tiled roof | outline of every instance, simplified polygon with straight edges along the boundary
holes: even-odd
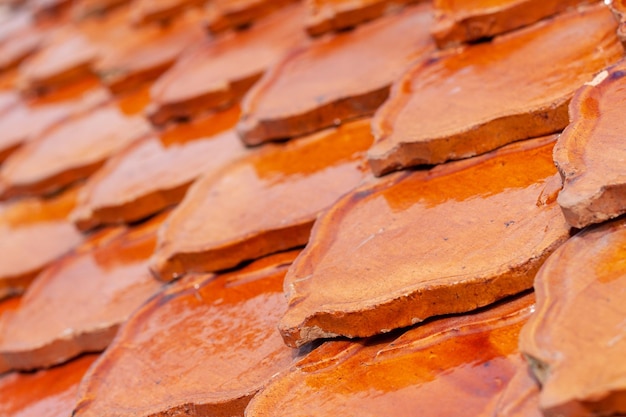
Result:
[[[313,416],[587,416],[626,415],[626,307],[626,164],[626,62],[624,55],[626,6],[623,1],[452,0],[0,0],[0,285],[0,417]]]

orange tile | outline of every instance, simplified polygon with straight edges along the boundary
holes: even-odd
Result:
[[[11,297],[13,298],[4,299],[0,300],[0,334],[2,334],[4,330],[3,329],[5,318],[11,312],[18,308],[20,303],[21,297]],[[0,375],[6,373],[11,369],[10,365],[6,362],[2,356],[0,356]]]
[[[0,376],[0,392],[2,392],[2,401],[0,401],[0,417],[58,417],[70,415],[80,381],[87,370],[97,357],[97,355],[87,355],[67,364],[50,369],[27,374],[13,373]]]
[[[374,173],[382,174],[398,168],[421,164],[433,164],[476,155],[517,140],[548,134],[563,129],[568,123],[567,106],[573,94],[583,83],[592,79],[594,74],[622,56],[623,51],[615,35],[615,21],[604,5],[600,4],[563,15],[516,32],[497,38],[491,42],[465,48],[459,52],[415,66],[395,86],[395,93],[376,115],[373,126],[377,142],[368,154]]]
[[[156,232],[165,217],[163,215],[137,228],[126,230],[120,229],[106,230],[86,241],[85,245],[43,271],[24,295],[18,309],[6,318],[5,325],[0,340],[0,354],[12,369],[29,369],[45,367],[62,363],[82,353],[104,350],[116,334],[119,325],[125,321],[131,313],[161,288],[161,284],[153,278],[148,269],[147,262],[153,251],[156,243]]]
[[[69,118],[73,115],[89,109],[109,99],[108,94],[104,91],[85,84],[83,89],[80,84],[59,91],[42,99],[30,100],[20,99],[4,111],[0,111],[0,163],[5,160],[25,143],[37,138],[54,126]]]
[[[579,90],[570,104],[570,115],[571,123],[559,138],[554,153],[554,160],[564,180],[563,190],[559,194],[558,201],[568,222],[574,227],[581,228],[593,223],[598,223],[618,216],[626,212],[626,170],[623,165],[626,160],[626,149],[623,138],[626,133],[626,127],[623,122],[623,116],[626,109],[626,59],[600,73],[594,81]]]
[[[0,264],[0,299],[8,295],[23,292],[37,274],[46,266],[63,255],[81,242],[82,236],[67,219],[75,204],[77,190],[73,189],[55,197],[46,200],[31,198],[9,203],[5,203],[0,206],[0,250],[3,254],[3,260]]]
[[[0,71],[4,71],[16,67],[40,48],[44,41],[46,34],[45,30],[31,26],[27,26],[7,36],[6,40],[0,40]]]
[[[186,9],[193,6],[200,6],[207,0],[133,0],[131,4],[131,9],[132,19],[135,24],[144,24],[152,22],[164,21],[168,21],[180,14]]]
[[[213,33],[223,32],[230,29],[239,29],[250,25],[277,10],[299,0],[214,0],[206,2],[206,25],[208,30]]]
[[[98,56],[99,51],[96,45],[79,31],[73,28],[63,28],[53,34],[44,47],[34,55],[26,60],[20,67],[20,83],[23,89],[39,93],[56,88],[61,85],[70,83],[77,79],[88,76],[93,74],[92,67]]]
[[[619,23],[617,34],[623,45],[626,49],[626,0],[612,0],[609,4],[609,6],[613,12]]]
[[[287,415],[295,417],[343,415],[408,417],[416,415],[438,417],[469,416],[492,417],[494,402],[513,375],[518,358],[517,339],[520,328],[532,311],[533,296],[527,296],[472,314],[443,318],[388,336],[353,342],[327,342],[308,355],[290,371],[278,376],[259,394],[252,400],[246,411],[246,417],[265,417]]]
[[[568,241],[548,259],[536,277],[537,310],[522,332],[520,339],[520,348],[532,361],[534,374],[541,382],[540,405],[545,415],[579,416],[620,415],[626,414],[626,384],[623,377],[626,371],[626,364],[623,360],[623,353],[626,348],[625,329],[626,306],[624,300],[626,273],[626,219],[622,219],[586,229]]]
[[[298,252],[277,254],[256,262],[241,270],[222,276],[196,280],[186,285],[176,284],[154,298],[135,313],[121,330],[118,337],[87,375],[79,394],[79,400],[73,415],[77,417],[99,416],[207,415],[226,416],[241,415],[250,398],[278,372],[287,368],[297,359],[300,352],[284,346],[275,325],[286,306],[282,291],[282,279],[288,266]]]
[[[199,13],[193,13],[182,16],[167,26],[152,25],[135,28],[126,28],[110,47],[105,50],[95,69],[105,83],[113,92],[117,93],[135,88],[146,82],[154,80],[173,65],[177,58],[187,49],[200,43],[206,36],[200,25],[201,17]]]
[[[552,179],[558,179],[551,157],[554,137],[548,137],[512,145],[481,157],[439,166],[430,171],[402,172],[365,185],[348,194],[318,218],[307,247],[285,278],[285,290],[291,306],[279,325],[286,342],[291,346],[301,345],[317,338],[344,335],[352,337],[368,336],[411,325],[436,315],[465,312],[532,287],[534,274],[548,255],[569,237],[569,229],[554,198],[543,202],[542,195],[556,193]]]
[[[158,136],[150,136],[138,142],[121,153],[106,164],[99,172],[89,179],[80,197],[78,205],[72,216],[80,229],[87,229],[103,224],[135,221],[155,213],[182,200],[187,190],[194,180],[203,173],[216,172],[246,154],[246,150],[231,129],[236,121],[240,111],[235,108],[199,119],[193,123],[176,126]]]
[[[545,417],[539,407],[539,397],[540,387],[529,368],[527,361],[523,359],[520,354],[515,373],[501,394],[496,406],[493,416],[502,417]]]
[[[151,121],[160,126],[171,119],[195,117],[201,113],[236,103],[260,77],[267,68],[294,47],[306,43],[307,37],[302,28],[303,7],[293,6],[277,12],[245,31],[230,33],[215,39],[208,39],[200,46],[181,57],[175,66],[166,73],[154,84],[151,93],[153,103],[149,112]]]
[[[54,127],[38,138],[29,142],[13,154],[0,169],[0,183],[3,189],[2,194],[3,198],[27,195],[39,195],[53,192],[72,183],[86,178],[98,170],[106,160],[132,143],[150,133],[149,123],[140,116],[126,117],[113,105],[107,104],[72,118]]]
[[[550,16],[560,13],[584,3],[592,3],[593,0],[464,0],[435,0],[434,4],[436,19],[436,24],[433,29],[433,35],[437,43],[441,47],[455,46],[461,43],[474,41],[500,34],[523,27]]]
[[[152,262],[152,268],[163,280],[170,280],[185,273],[213,271],[233,267],[246,260],[254,259],[267,254],[303,245],[307,242],[312,224],[319,212],[329,206],[339,197],[359,184],[366,174],[363,156],[372,139],[368,123],[366,119],[280,145],[268,146],[217,173],[213,172],[197,181],[160,232],[158,248]]]
[[[288,138],[313,132],[355,118],[371,115],[387,97],[391,83],[400,76],[412,61],[422,59],[434,49],[428,30],[431,22],[431,8],[425,5],[407,9],[401,13],[362,26],[351,32],[317,40],[309,46],[293,53],[270,70],[261,81],[256,84],[243,101],[243,113],[239,128],[239,132],[246,143],[253,145],[271,140]]]
[[[309,34],[313,36],[318,36],[331,31],[336,31],[348,29],[360,24],[380,17],[388,13],[392,12],[405,5],[419,0],[305,0],[307,5],[308,13],[306,23],[306,27]]]
[[[119,6],[123,6],[129,3],[132,0],[82,0],[78,1],[75,1],[72,6],[72,14],[75,19],[79,20],[91,17],[95,17],[99,18],[104,14]]]

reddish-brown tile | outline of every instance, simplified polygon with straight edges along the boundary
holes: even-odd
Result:
[[[623,51],[614,33],[616,26],[611,14],[603,4],[568,13],[519,31],[498,37],[494,41],[466,48],[457,53],[417,65],[398,82],[390,99],[376,115],[373,126],[377,142],[371,150],[369,156],[373,171],[379,175],[399,168],[421,164],[433,164],[483,153],[516,140],[539,136],[563,129],[567,124],[567,104],[578,87],[592,78],[595,73],[622,56]]]
[[[72,14],[75,19],[79,20],[91,17],[101,18],[103,14],[108,12],[117,7],[128,4],[132,0],[81,0],[79,1],[75,1],[72,7]]]
[[[137,228],[128,230],[118,229],[107,230],[95,235],[76,251],[44,270],[23,296],[19,308],[6,319],[4,330],[0,338],[0,354],[13,369],[30,369],[51,366],[65,361],[85,352],[93,352],[105,349],[115,335],[120,324],[126,320],[131,313],[157,291],[162,285],[150,275],[147,262],[153,252],[156,242],[156,231],[166,216],[162,215]]]
[[[15,152],[0,168],[0,180],[3,198],[16,196],[45,194],[53,192],[76,181],[86,178],[98,170],[106,160],[136,140],[149,134],[150,128],[146,120],[139,116],[125,117],[114,105],[104,105],[89,112],[78,115],[54,127],[38,138],[31,141]]]
[[[382,16],[387,13],[392,12],[405,5],[419,0],[305,0],[308,11],[306,26],[308,33],[313,36],[318,36],[331,31],[337,31],[347,29]]]
[[[105,224],[136,221],[181,201],[193,181],[203,173],[207,175],[210,170],[215,172],[246,154],[246,150],[232,130],[240,111],[235,108],[230,110],[205,117],[192,123],[175,126],[159,136],[150,136],[138,142],[111,160],[95,175],[88,181],[81,195],[76,209],[72,216],[79,228],[86,229]]]
[[[54,33],[46,43],[45,47],[24,62],[20,67],[20,83],[22,88],[31,91],[40,93],[74,81],[75,80],[92,74],[92,67],[98,56],[99,51],[96,45],[79,31],[73,28],[65,28]]]
[[[542,195],[555,193],[551,178],[558,178],[552,160],[553,136],[519,143],[479,157],[439,166],[430,171],[403,172],[358,188],[346,196],[318,218],[307,247],[287,275],[284,286],[291,306],[279,326],[287,344],[297,346],[318,338],[339,335],[354,337],[368,336],[417,323],[431,316],[468,311],[530,288],[535,273],[545,258],[569,236],[569,229],[555,201],[542,203]]]
[[[306,244],[315,216],[343,194],[354,188],[366,175],[364,153],[372,141],[368,120],[362,120],[283,144],[268,146],[213,175],[207,175],[196,182],[160,232],[159,244],[152,263],[153,270],[165,281],[190,272],[207,272],[233,267],[243,261]]]
[[[355,118],[371,115],[388,96],[390,85],[406,68],[412,61],[426,57],[435,47],[428,32],[431,20],[431,7],[424,5],[407,9],[401,13],[383,18],[360,27],[351,32],[321,39],[291,54],[269,71],[253,88],[244,99],[242,119],[238,130],[246,144],[254,145],[271,140],[288,138],[309,133]]]
[[[65,15],[72,3],[72,0],[28,0],[28,7],[38,21],[64,21]]]
[[[238,101],[259,78],[267,68],[295,46],[306,44],[307,37],[302,28],[302,19],[303,7],[293,6],[277,12],[255,25],[251,29],[227,34],[216,39],[207,39],[202,46],[189,52],[178,61],[176,65],[161,77],[154,85],[151,92],[153,103],[149,112],[151,121],[156,124],[161,125],[172,119],[194,117],[203,112],[233,104]]]
[[[0,206],[0,250],[3,254],[3,260],[0,264],[0,298],[13,294],[23,292],[36,275],[40,271],[48,264],[60,257],[81,242],[82,236],[67,219],[74,206],[78,190],[69,190],[62,194],[46,200],[36,199],[25,199],[10,203],[5,203]]]
[[[626,126],[623,122],[626,109],[626,60],[622,60],[618,64],[599,74],[594,81],[579,90],[570,104],[570,115],[571,123],[559,138],[554,151],[554,160],[564,180],[563,190],[559,194],[558,201],[568,222],[574,227],[581,228],[593,223],[598,223],[618,216],[626,212],[626,147],[624,141]]]
[[[88,87],[85,91],[80,91],[74,86],[72,95],[63,90],[45,99],[31,100],[19,100],[11,105],[10,108],[1,113],[0,122],[0,163],[5,160],[26,142],[34,139],[40,136],[55,125],[69,118],[74,114],[84,111],[103,103],[110,98],[104,90]]]
[[[136,24],[144,24],[152,22],[159,22],[168,21],[179,15],[188,8],[194,6],[199,6],[206,2],[206,0],[133,0],[131,4],[131,9],[132,21]]]
[[[81,379],[98,355],[87,355],[62,366],[27,374],[13,373],[0,376],[0,392],[2,392],[2,401],[0,401],[0,417],[55,417],[70,416]]]
[[[116,340],[89,372],[81,389],[74,417],[96,416],[102,417],[186,415],[241,416],[250,398],[278,372],[288,368],[298,357],[299,351],[285,347],[275,326],[286,305],[282,290],[282,278],[297,252],[279,254],[256,262],[242,270],[222,276],[195,280],[185,285],[175,284],[138,310],[122,328]]]
[[[517,338],[520,328],[530,315],[533,297],[526,296],[477,313],[440,319],[408,330],[399,336],[386,336],[358,342],[327,342],[315,350],[292,369],[276,378],[252,400],[246,411],[246,417],[263,417],[287,415],[295,417],[305,416],[357,415],[370,417],[379,416],[411,416],[456,417],[460,415],[483,417],[493,417],[493,404],[515,371],[514,364],[518,361]]]
[[[46,35],[46,31],[42,29],[31,26],[27,26],[14,33],[7,37],[4,41],[0,40],[0,72],[17,66],[30,56],[36,52],[43,43]]]
[[[517,370],[501,394],[498,400],[493,417],[544,417],[539,407],[539,398],[540,386],[533,376],[526,360],[520,355],[517,362]]]
[[[540,405],[546,416],[589,416],[626,414],[626,385],[624,378],[626,366],[622,356],[626,348],[625,328],[626,306],[624,302],[626,271],[626,219],[622,219],[587,229],[572,238],[554,253],[546,262],[536,277],[537,311],[523,330],[520,339],[520,349],[532,359],[534,373],[542,383]]]
[[[592,3],[592,0],[441,0],[434,0],[436,23],[432,31],[437,44],[441,47],[455,46],[461,43],[473,41],[507,32],[536,22],[547,17],[560,13],[584,3]]]
[[[9,298],[0,300],[0,334],[3,334],[4,330],[3,329],[5,318],[8,314],[18,308],[20,303],[21,297],[13,297]],[[11,369],[10,365],[8,364],[2,356],[0,356],[0,375],[3,374]]]
[[[619,23],[618,31],[617,32],[618,36],[625,48],[626,48],[626,0],[612,0],[609,4],[609,6],[613,12]]]
[[[96,65],[96,70],[106,85],[115,93],[135,88],[141,84],[155,79],[168,69],[185,50],[200,43],[205,36],[200,24],[201,16],[197,13],[191,13],[180,17],[167,26],[150,25],[132,29],[125,30],[123,36],[114,43],[115,48],[107,48],[101,59]]]
[[[247,26],[277,10],[285,6],[299,0],[212,0],[207,2],[206,7],[206,26],[209,31],[213,33],[217,33],[232,29],[238,29]]]

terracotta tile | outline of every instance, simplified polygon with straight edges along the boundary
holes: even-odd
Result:
[[[516,371],[504,390],[503,390],[497,403],[493,417],[544,417],[539,407],[539,397],[540,387],[531,372],[526,361],[520,355],[518,359]]]
[[[258,395],[252,400],[246,411],[246,417],[264,417],[284,415],[287,409],[289,416],[334,415],[385,416],[415,416],[417,411],[420,416],[440,417],[465,415],[469,416],[492,417],[493,404],[515,370],[514,364],[518,360],[517,341],[519,330],[530,314],[533,297],[527,296],[477,313],[440,319],[408,330],[404,333],[351,343],[345,342],[327,342],[315,350],[292,370],[277,377]]]
[[[440,166],[430,171],[403,172],[358,188],[344,197],[318,219],[307,247],[286,277],[285,287],[290,306],[279,327],[289,346],[301,345],[317,338],[341,335],[352,337],[368,336],[417,323],[431,316],[469,311],[531,287],[534,274],[545,258],[569,236],[569,229],[552,197],[544,203],[541,195],[557,193],[552,180],[557,178],[551,156],[554,137],[518,143],[480,157]]]
[[[72,0],[28,0],[28,7],[38,21],[52,21],[65,18],[65,14],[69,9],[72,3]]]
[[[20,66],[20,84],[24,90],[40,93],[74,81],[76,79],[93,74],[92,67],[98,56],[98,47],[79,31],[72,28],[65,28],[53,34],[44,47]]]
[[[0,44],[6,41],[14,36],[22,30],[31,27],[33,23],[32,15],[27,10],[17,9],[17,10],[4,13],[0,13]]]
[[[622,353],[626,347],[624,327],[626,312],[623,297],[625,291],[626,261],[626,219],[622,219],[584,230],[561,247],[548,259],[536,277],[537,311],[525,327],[520,337],[520,349],[532,359],[534,373],[542,383],[540,404],[546,416],[588,416],[626,414],[626,387],[623,376],[626,371]]]
[[[0,183],[3,187],[2,194],[4,198],[16,196],[45,194],[53,192],[72,183],[86,178],[98,170],[106,160],[140,138],[149,134],[150,130],[149,124],[141,116],[125,117],[114,105],[104,105],[89,112],[78,115],[54,127],[38,138],[29,142],[13,154],[0,169]]]
[[[232,29],[238,29],[247,26],[281,8],[299,0],[211,0],[206,3],[206,26],[209,31],[213,33],[217,33]]]
[[[133,0],[131,4],[132,12],[132,19],[135,24],[144,24],[157,21],[166,21],[170,20],[178,15],[186,9],[193,6],[200,6],[207,0]]]
[[[184,15],[167,26],[148,26],[127,30],[124,34],[123,39],[115,43],[115,48],[108,49],[96,66],[96,70],[104,82],[112,91],[116,93],[134,88],[141,84],[155,79],[172,66],[178,57],[187,49],[200,43],[205,36],[200,24],[201,16],[197,13]]]
[[[8,295],[23,292],[36,275],[40,271],[47,265],[66,253],[81,242],[82,236],[66,218],[74,207],[78,190],[74,189],[52,198],[44,200],[32,198],[9,203],[5,203],[0,206],[0,249],[3,254],[3,260],[0,264],[0,299]]]
[[[178,125],[159,136],[151,136],[139,141],[115,157],[88,181],[81,195],[73,217],[79,228],[86,229],[105,224],[136,221],[181,201],[192,182],[203,173],[215,172],[246,154],[246,150],[231,129],[234,125],[240,111],[235,108],[221,113],[210,115],[191,124]]]
[[[425,5],[407,9],[401,13],[362,26],[351,32],[321,39],[287,57],[266,74],[245,97],[239,131],[246,144],[255,145],[269,140],[282,139],[305,134],[341,123],[346,120],[371,115],[388,96],[390,85],[406,68],[412,61],[427,56],[434,48],[428,30],[431,20],[431,7]]]
[[[57,417],[70,415],[80,381],[87,370],[97,357],[97,355],[87,355],[65,365],[51,369],[26,374],[12,373],[0,377],[0,391],[4,399],[0,402],[0,417]]]
[[[236,103],[261,76],[268,67],[296,46],[306,44],[307,37],[302,28],[303,7],[293,6],[277,12],[255,25],[249,30],[230,33],[215,39],[208,39],[199,47],[182,56],[177,64],[161,77],[154,85],[151,93],[153,103],[149,112],[151,121],[158,125],[164,124],[171,119],[195,117],[200,113]]]
[[[308,14],[306,24],[307,32],[313,36],[318,36],[333,31],[338,31],[350,28],[362,23],[378,18],[407,4],[419,1],[417,0],[305,0],[308,8]]]
[[[462,0],[434,0],[436,23],[433,29],[433,36],[440,47],[456,46],[461,43],[475,41],[514,30],[534,23],[540,20],[576,7],[581,4],[594,2],[590,0]]]
[[[415,66],[398,82],[390,99],[376,115],[373,126],[377,142],[368,154],[374,173],[382,174],[398,168],[421,164],[433,164],[483,153],[516,140],[543,135],[561,130],[567,125],[567,105],[573,94],[584,82],[592,79],[594,73],[620,58],[623,52],[614,34],[615,22],[604,5],[599,5],[568,13],[519,31],[497,38],[492,42],[465,48],[459,52]]]
[[[13,297],[6,299],[0,300],[0,334],[2,334],[4,330],[3,329],[5,318],[9,313],[17,309],[20,303],[21,297]],[[10,365],[6,362],[2,356],[0,356],[0,375],[3,374],[11,369]]]
[[[18,309],[6,319],[4,332],[0,337],[0,354],[13,369],[29,369],[46,367],[64,362],[84,352],[103,351],[114,337],[120,324],[124,322],[130,314],[160,289],[161,285],[150,273],[147,264],[156,244],[156,231],[166,216],[162,215],[137,228],[128,230],[116,229],[101,232],[89,240],[74,253],[55,263],[41,273],[25,294]]]
[[[282,291],[282,280],[287,267],[298,253],[292,252],[279,254],[252,264],[242,270],[223,276],[197,280],[188,285],[174,285],[139,309],[120,331],[118,338],[89,372],[82,386],[74,417],[100,416],[212,415],[219,416],[243,415],[243,410],[252,396],[267,383],[274,374],[289,367],[298,357],[299,351],[285,347],[276,328],[276,322],[286,307]]]
[[[564,180],[564,186],[559,195],[558,200],[566,219],[572,226],[580,228],[618,216],[626,212],[626,169],[624,165],[626,154],[623,139],[626,129],[623,123],[623,115],[626,110],[626,60],[622,60],[618,64],[599,74],[594,81],[579,90],[570,104],[570,113],[571,123],[559,138],[554,151],[554,160]]]
[[[0,71],[4,71],[11,68],[16,67],[26,59],[37,51],[43,43],[46,35],[46,31],[32,26],[28,26],[18,31],[3,41],[0,39]]]
[[[617,32],[618,36],[625,48],[626,48],[626,1],[622,0],[612,0],[609,4],[609,6],[613,12],[619,23]]]
[[[76,2],[72,5],[72,14],[74,18],[79,20],[91,17],[99,17],[117,7],[123,6],[129,3],[132,0],[83,0]]]
[[[5,160],[26,142],[31,141],[61,122],[69,118],[74,114],[85,111],[106,101],[110,98],[103,90],[84,85],[85,89],[80,89],[81,85],[76,85],[70,89],[65,89],[43,99],[31,100],[19,100],[8,109],[3,112],[0,118],[0,163]]]
[[[349,124],[281,145],[268,146],[213,175],[207,175],[196,182],[160,232],[158,248],[152,261],[152,268],[161,279],[170,280],[185,273],[213,271],[233,267],[246,260],[254,259],[267,254],[303,245],[307,242],[312,225],[318,213],[333,203],[339,196],[352,189],[365,177],[364,152],[372,141],[368,121],[364,120]]]

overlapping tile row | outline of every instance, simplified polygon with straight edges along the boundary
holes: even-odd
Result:
[[[407,72],[401,81],[397,83],[391,97],[377,114],[373,126],[377,142],[368,155],[374,173],[380,174],[414,165],[431,164],[477,155],[511,142],[556,132],[565,128],[568,122],[567,106],[573,94],[583,83],[591,80],[595,74],[616,61],[624,54],[615,36],[616,24],[609,10],[602,3],[577,11],[573,11],[495,39],[491,42],[468,47],[457,52],[419,64]]]
[[[164,280],[171,280],[190,272],[208,272],[235,267],[242,262],[272,253],[300,246],[307,243],[311,227],[318,213],[333,204],[336,199],[358,185],[368,173],[364,154],[372,142],[368,120],[350,123],[282,144],[268,145],[235,163],[224,167],[221,171],[208,173],[194,184],[183,201],[174,211],[160,233],[158,246],[152,262],[153,270]]]
[[[530,138],[562,130],[567,124],[567,104],[575,90],[622,56],[614,19],[604,4],[575,8],[586,1],[500,1],[485,14],[485,2],[463,3],[478,10],[467,26],[458,3],[435,2],[435,10],[448,7],[452,38],[437,40],[440,46],[479,39],[483,43],[438,52],[432,5],[399,0],[279,1],[257,0],[28,0],[6,26],[0,15],[0,61],[0,128],[0,138],[7,136],[1,171],[9,176],[19,166],[32,183],[8,182],[0,216],[6,221],[7,264],[27,278],[5,292],[26,294],[0,303],[0,371],[51,367],[33,374],[13,372],[0,376],[0,393],[13,399],[0,415],[145,415],[415,415],[478,415],[482,416],[585,415],[624,413],[621,384],[598,358],[610,358],[621,367],[618,299],[623,249],[618,237],[623,218],[587,229],[568,242],[575,224],[565,202],[576,186],[605,190],[620,181],[619,108],[622,64],[608,69],[577,94],[570,108],[572,121],[552,155],[555,137]],[[379,179],[372,176],[365,152],[373,145],[368,118],[378,110],[373,127],[379,143],[389,136],[408,142],[430,125],[430,159],[423,159],[412,145],[380,158],[381,143],[370,149],[370,165],[378,176],[397,169],[411,168]],[[57,394],[23,391],[24,383],[36,388],[35,377],[61,374],[74,366],[83,367],[63,389],[58,407],[38,408],[56,401]],[[624,197],[617,193],[609,203],[587,203],[597,222],[619,215]],[[531,289],[535,272],[549,258],[538,276],[540,300],[522,339],[526,360],[517,349],[518,332],[533,311]],[[121,325],[118,337],[88,372],[76,399],[76,383],[94,358],[77,354],[105,349]],[[578,319],[593,337],[574,342],[569,330]],[[68,243],[42,227],[50,220],[63,224]],[[579,317],[599,300],[600,316]],[[18,238],[31,222],[38,237]],[[181,279],[165,286],[149,274],[150,266],[163,280]],[[137,120],[138,135],[119,120]],[[338,335],[361,339],[320,340]],[[71,218],[85,233],[83,237],[67,220]],[[467,136],[451,147],[459,130]],[[586,378],[568,378],[563,368]],[[593,291],[575,292],[579,282]],[[304,252],[280,252],[305,245]],[[608,290],[596,283],[611,278]],[[524,142],[493,150],[516,139]],[[115,117],[98,119],[104,110]],[[163,210],[182,201],[170,214]]]
[[[472,0],[468,1],[448,0],[434,0],[436,22],[432,31],[433,36],[440,47],[456,46],[462,43],[472,42],[487,38],[526,26],[547,17],[554,15],[582,4],[593,3],[593,0],[495,0]]]
[[[176,283],[138,310],[120,331],[115,341],[90,370],[81,388],[79,400],[73,415],[79,417],[182,415],[206,415],[227,416],[242,415],[247,404],[259,389],[263,388],[276,373],[289,368],[303,352],[285,346],[276,328],[277,321],[287,307],[282,291],[282,280],[288,266],[297,255],[296,251],[278,254],[255,262],[239,271],[215,277],[207,276]]]

